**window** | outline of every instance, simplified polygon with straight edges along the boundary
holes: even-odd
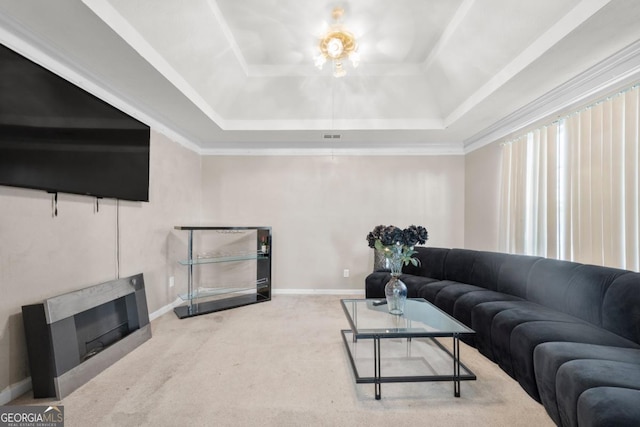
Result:
[[[504,144],[503,149],[500,232],[500,249],[506,252],[536,255],[640,271],[640,141],[640,84],[628,90]]]

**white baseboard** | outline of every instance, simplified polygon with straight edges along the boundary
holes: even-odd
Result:
[[[171,311],[176,307],[180,305],[183,301],[179,298],[175,298],[177,299],[171,303],[166,305],[155,311],[149,314],[149,320],[152,321],[161,316]]]
[[[28,377],[18,382],[13,384],[12,384],[0,392],[0,405],[5,405],[22,395],[28,392],[32,389],[31,377]]]

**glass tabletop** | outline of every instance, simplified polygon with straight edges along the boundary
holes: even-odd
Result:
[[[389,313],[386,304],[376,305],[385,300],[369,299],[342,299],[341,303],[356,338],[391,337],[444,337],[456,334],[467,334],[474,333],[474,331],[422,298],[407,299],[404,314],[400,315],[393,315]]]

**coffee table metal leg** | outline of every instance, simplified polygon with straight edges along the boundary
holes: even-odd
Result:
[[[374,337],[374,379],[375,397],[376,401],[381,399],[381,367],[380,344],[380,337]]]
[[[454,397],[460,397],[460,353],[459,338],[458,334],[454,334],[453,339],[453,361],[454,363],[453,367],[454,371]]]
[[[354,324],[357,330],[357,318],[358,320],[357,313],[357,305],[355,301],[352,304],[352,310],[353,314]],[[356,334],[354,332],[353,337],[353,342],[357,342]]]

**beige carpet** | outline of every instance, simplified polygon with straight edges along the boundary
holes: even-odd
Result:
[[[349,426],[553,426],[542,406],[529,397],[516,382],[475,350],[463,344],[461,350],[462,361],[479,377],[477,381],[462,382],[461,398],[454,398],[452,383],[382,384],[382,400],[375,401],[373,385],[356,383],[339,330],[349,328],[337,296],[296,296],[282,295],[268,302],[179,321],[171,312],[152,322],[153,338],[60,402],[64,406],[66,426]],[[57,402],[24,395],[11,404],[48,404]]]

